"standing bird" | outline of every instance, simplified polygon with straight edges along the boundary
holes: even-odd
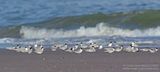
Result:
[[[33,47],[30,45],[29,44],[28,51],[27,50],[28,54],[31,54],[33,50]]]
[[[55,45],[51,47],[51,51],[56,51],[58,47]]]
[[[150,54],[151,53],[154,53],[158,51],[158,48],[153,48],[149,49]]]
[[[98,47],[93,43],[90,43],[87,49],[84,50],[87,52],[96,52],[96,49],[94,49]]]
[[[79,44],[76,44],[73,51],[76,53],[78,53],[78,54],[83,52],[83,49],[81,48]]]
[[[131,43],[132,51],[132,52],[136,52],[140,50],[136,47],[139,46],[134,42]]]
[[[44,47],[42,45],[38,46],[37,43],[34,47],[34,52],[38,54],[42,54],[44,50]]]
[[[123,49],[124,51],[131,52],[136,52],[140,50],[135,46],[138,46],[133,43],[130,43],[132,44],[128,47]]]
[[[15,51],[20,52],[21,52],[21,47],[22,46],[18,45],[15,47]]]
[[[16,51],[21,47],[17,44],[15,47],[10,47],[5,49]]]
[[[88,48],[88,46],[83,44],[81,41],[80,46],[80,48],[84,49]]]
[[[66,50],[68,47],[67,43],[66,43],[58,48],[62,49],[60,50]]]
[[[108,47],[104,48],[104,52],[111,53],[112,53],[116,50],[112,47],[113,45],[113,43],[111,41],[108,45]]]
[[[123,45],[122,45],[119,47],[115,48],[115,51],[118,52],[122,51],[123,49]]]

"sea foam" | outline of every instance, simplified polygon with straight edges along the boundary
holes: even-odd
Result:
[[[131,37],[138,37],[153,36],[160,36],[160,27],[146,29],[144,30],[136,29],[132,30],[128,29],[124,29],[113,27],[107,26],[107,25],[103,23],[100,23],[98,24],[94,27],[87,27],[81,26],[80,28],[71,30],[57,29],[47,29],[43,28],[27,27],[25,26],[21,27],[20,34],[21,34],[23,38],[30,38],[28,39],[37,38],[56,38],[71,37],[78,37],[89,36],[87,37],[92,36],[113,36],[117,35],[115,36]]]

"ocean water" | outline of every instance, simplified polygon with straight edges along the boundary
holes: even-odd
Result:
[[[74,44],[82,42],[87,43],[91,41],[96,42],[100,44],[105,44],[111,41],[116,41],[120,44],[128,44],[134,41],[138,43],[144,47],[159,47],[160,37],[160,25],[159,27],[160,19],[160,0],[136,0],[138,1],[132,0],[93,0],[55,0],[17,0],[11,1],[13,0],[0,0],[0,48],[4,48],[17,45],[15,44],[21,44],[22,46],[26,46],[30,44],[32,45],[37,43],[42,44],[47,47],[48,47],[55,43],[65,43]]]
[[[51,0],[26,0],[13,0],[15,1],[9,0],[0,0],[0,25],[2,26],[20,24],[36,22],[44,20],[51,18],[58,17],[67,16],[71,16],[87,14],[101,12],[105,13],[122,12],[128,12],[138,10],[144,10],[148,9],[159,10],[160,8],[160,1],[158,0],[120,0],[93,0],[95,1],[89,0]]]

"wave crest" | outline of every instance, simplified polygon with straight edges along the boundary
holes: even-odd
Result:
[[[26,26],[21,27],[20,32],[21,35],[22,33],[22,37],[25,38],[54,38],[69,37],[75,37],[90,36],[104,36],[104,35],[108,36],[112,36],[116,35],[121,36],[136,37],[149,36],[160,36],[160,27],[155,28],[151,28],[143,30],[135,29],[134,30],[124,29],[112,27],[106,26],[106,24],[102,23],[100,23],[95,26],[97,27],[87,27],[87,28],[83,26],[80,27],[80,28],[72,30],[56,29],[52,29],[40,28],[28,27],[24,27]]]

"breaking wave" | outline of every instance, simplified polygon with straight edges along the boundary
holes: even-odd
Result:
[[[108,26],[104,23],[100,23],[95,26],[97,27],[87,27],[81,26],[80,28],[72,30],[56,29],[49,29],[43,28],[27,27],[25,26],[21,27],[20,32],[20,33],[24,39],[25,38],[31,39],[34,38],[55,38],[70,37],[79,37],[88,36],[86,37],[91,36],[116,36],[114,35],[118,36],[133,37],[141,37],[145,36],[143,37],[150,36],[160,36],[160,27],[153,28],[149,28],[144,30],[136,29],[132,30],[128,29],[124,29],[113,27]]]

